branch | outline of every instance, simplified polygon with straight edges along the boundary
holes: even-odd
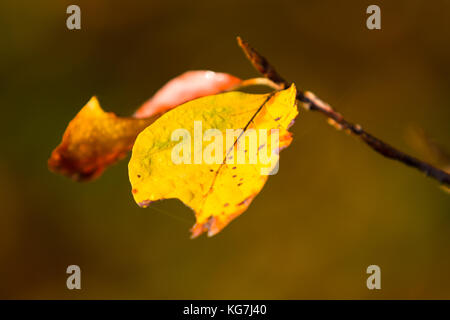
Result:
[[[429,164],[400,151],[363,130],[361,126],[347,121],[341,114],[337,112],[330,106],[323,102],[310,92],[303,92],[299,90],[297,93],[297,99],[302,102],[305,108],[312,111],[317,111],[328,117],[328,122],[340,130],[344,130],[359,138],[375,151],[386,157],[400,162],[416,169],[424,173],[428,176],[437,180],[441,183],[448,186],[450,185],[450,174]],[[282,78],[271,64],[245,41],[238,37],[237,40],[239,45],[243,50],[249,60],[258,71],[267,78],[283,87],[289,87],[289,82]]]

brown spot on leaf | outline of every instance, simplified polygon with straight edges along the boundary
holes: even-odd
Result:
[[[247,198],[241,202],[236,205],[239,206],[247,204],[251,199],[250,197],[248,198]]]

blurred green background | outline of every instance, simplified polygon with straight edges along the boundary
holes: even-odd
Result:
[[[295,82],[299,88],[312,91],[373,134],[414,155],[420,155],[408,143],[406,132],[411,125],[419,126],[450,151],[450,1],[246,1],[238,0],[216,1],[18,1],[0,1],[0,104],[2,109],[0,175],[0,298],[191,299],[418,298],[450,298],[450,198],[435,182],[416,171],[378,155],[358,141],[328,126],[321,115],[302,111],[293,129],[295,135],[292,145],[282,153],[279,173],[271,178],[247,211],[215,237],[189,240],[189,229],[195,221],[192,212],[179,201],[167,200],[141,210],[132,199],[125,160],[114,166],[95,182],[80,184],[47,171],[46,160],[59,141],[67,124],[92,95],[97,94],[104,109],[128,116],[170,78],[187,70],[204,69],[227,72],[247,79],[257,75],[236,44],[235,37],[240,34],[274,63],[282,75]],[[82,30],[72,32],[66,28],[66,6],[77,3],[81,8]],[[372,3],[381,6],[382,31],[366,30],[366,7]],[[67,290],[65,269],[72,263],[82,267],[82,290]],[[369,291],[366,287],[366,268],[373,263],[381,267],[382,290]]]

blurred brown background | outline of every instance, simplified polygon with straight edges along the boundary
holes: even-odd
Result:
[[[9,1],[0,1],[0,104],[2,108],[0,178],[0,298],[89,298],[202,299],[225,298],[239,299],[362,298],[450,298],[450,196],[438,188],[438,183],[407,167],[379,156],[360,142],[328,126],[321,115],[302,111],[293,129],[295,137],[291,147],[282,153],[279,173],[272,177],[248,210],[216,237],[190,240],[188,231],[195,220],[191,211],[176,200],[162,201],[147,209],[139,209],[132,199],[127,174],[127,159],[117,164],[94,183],[79,184],[48,172],[46,162],[51,150],[57,145],[68,122],[95,93],[106,110],[128,116],[170,78],[192,68],[224,71],[245,78],[257,75],[236,45],[235,36],[241,35],[268,57],[284,76],[305,90],[310,90],[375,135],[412,154],[422,156],[410,147],[405,133],[411,125],[419,126],[450,151],[450,1],[248,1],[237,0],[217,1]],[[373,263],[382,267],[382,290],[374,292],[366,289],[366,268]],[[82,13],[82,30],[70,32],[66,27],[66,6],[78,3]],[[66,289],[66,267],[72,263],[82,267],[82,291]],[[372,3],[381,6],[382,31],[366,30],[366,7]]]

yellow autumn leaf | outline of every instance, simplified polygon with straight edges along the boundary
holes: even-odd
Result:
[[[270,173],[278,170],[278,154],[281,149],[289,145],[292,139],[288,130],[298,113],[296,103],[296,89],[293,85],[288,89],[268,94],[250,94],[239,92],[231,92],[202,98],[188,102],[166,113],[139,134],[133,147],[132,154],[129,164],[129,176],[135,201],[142,207],[147,207],[151,202],[163,199],[176,198],[195,211],[196,222],[191,230],[193,238],[206,231],[210,237],[219,232],[232,220],[246,210],[256,195],[261,191]]]

